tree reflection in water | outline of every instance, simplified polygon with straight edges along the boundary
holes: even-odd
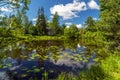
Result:
[[[31,77],[29,76],[35,77],[42,78],[42,73],[46,72],[45,71],[49,74],[49,78],[53,78],[57,77],[58,74],[62,72],[71,72],[75,74],[76,74],[82,69],[90,67],[90,66],[95,64],[95,60],[94,62],[95,57],[95,53],[91,55],[86,55],[86,53],[88,49],[76,41],[72,41],[68,40],[70,41],[38,41],[24,42],[20,42],[9,46],[11,46],[9,50],[9,47],[5,47],[4,51],[3,51],[6,56],[5,58],[1,59],[2,63],[2,65],[0,71],[7,71],[7,72],[9,75],[10,76],[17,78],[17,80],[25,80],[29,78]],[[10,58],[9,60],[11,65],[8,66],[4,60]],[[31,75],[35,74],[34,75],[34,76]],[[3,65],[4,64],[6,65]]]

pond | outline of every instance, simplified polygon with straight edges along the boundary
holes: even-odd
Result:
[[[74,41],[69,40],[65,41],[59,41],[56,40],[52,41],[21,41],[11,44],[0,50],[0,80],[31,80],[35,78],[39,80],[39,79],[41,80],[42,78],[47,76],[50,79],[54,79],[62,72],[71,73],[75,75],[77,75],[81,70],[90,68],[90,66],[96,64],[96,60],[95,62],[96,57],[96,53],[94,52],[93,51],[91,55],[91,50],[81,43],[81,41],[73,40]]]

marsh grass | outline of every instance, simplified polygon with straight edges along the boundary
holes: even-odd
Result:
[[[24,40],[63,40],[67,38],[64,36],[47,36],[49,35],[45,36],[47,35],[42,36],[38,36],[26,35],[19,35],[18,38],[20,38]]]

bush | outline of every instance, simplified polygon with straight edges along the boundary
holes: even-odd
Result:
[[[115,54],[114,55],[110,55],[109,57],[105,59],[106,60],[101,63],[101,67],[103,68],[104,72],[113,77],[113,79],[111,80],[120,80],[120,56]],[[110,80],[110,79],[109,78],[109,80]]]

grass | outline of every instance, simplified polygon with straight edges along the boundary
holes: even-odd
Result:
[[[27,35],[17,35],[18,38],[26,40],[63,40],[67,38],[64,36],[47,36],[49,35],[39,36]]]
[[[115,54],[114,55],[110,55],[109,57],[105,59],[106,60],[101,63],[101,67],[102,67],[105,73],[111,76],[112,76],[113,79],[111,80],[120,80],[120,56]]]

